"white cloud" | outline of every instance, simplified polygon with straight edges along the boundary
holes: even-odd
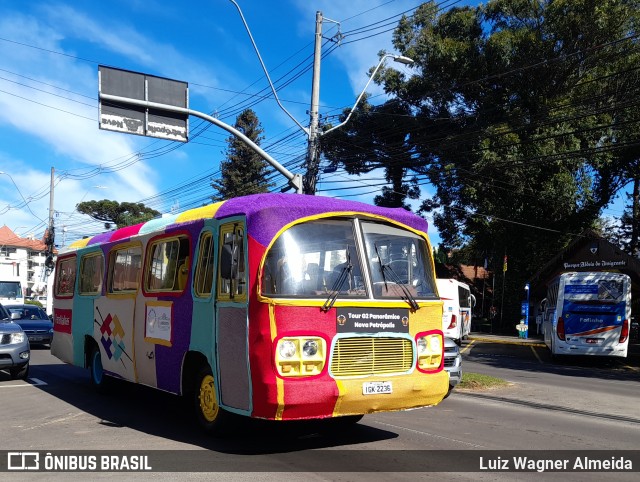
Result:
[[[310,14],[317,10],[321,11],[326,18],[341,22],[340,30],[343,34],[352,30],[368,26],[378,26],[377,22],[391,18],[382,24],[392,23],[389,26],[363,33],[345,37],[345,45],[338,48],[331,55],[339,60],[347,73],[354,98],[361,93],[369,78],[368,72],[371,67],[375,67],[378,63],[378,52],[384,50],[390,53],[395,53],[391,42],[392,34],[391,29],[395,27],[400,17],[395,17],[402,12],[417,7],[416,2],[405,0],[390,2],[386,1],[356,0],[337,3],[331,0],[321,0],[311,3],[301,0],[296,0],[299,9],[304,12],[298,27],[301,30],[309,30],[309,19],[316,18]],[[323,25],[323,31],[333,35],[336,31],[335,26],[328,22]],[[382,93],[382,89],[372,83],[369,87],[368,91],[374,94]],[[382,34],[365,38],[368,36],[385,30],[389,30]],[[398,68],[399,64],[394,67]]]

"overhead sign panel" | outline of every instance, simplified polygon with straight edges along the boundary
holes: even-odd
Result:
[[[170,112],[165,109],[131,104],[128,100],[139,103],[161,104],[165,106],[188,109],[188,83],[115,68],[99,66],[99,120],[101,129],[154,137],[183,142],[188,141],[188,113]],[[103,94],[120,98],[122,100],[104,99]]]

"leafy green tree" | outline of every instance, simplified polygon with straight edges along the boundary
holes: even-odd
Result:
[[[417,174],[419,167],[417,160],[412,159],[413,155],[406,133],[415,129],[415,120],[410,111],[409,105],[398,101],[391,101],[375,108],[369,104],[365,95],[359,108],[353,114],[346,129],[339,129],[330,134],[326,143],[321,137],[321,150],[334,166],[342,165],[349,174],[364,174],[380,168],[384,171],[385,179],[390,185],[382,187],[382,192],[373,199],[376,205],[387,207],[402,207],[409,209],[406,200],[411,199],[418,199],[420,194],[417,177],[415,175],[408,179],[409,167]],[[350,111],[344,111],[341,120],[345,119]],[[348,162],[341,161],[348,158]]]
[[[638,222],[639,218],[638,213],[638,199],[640,196],[640,182],[636,179],[633,184],[633,188],[632,192],[626,194],[628,203],[625,207],[620,219],[616,222],[610,219],[602,220],[601,235],[618,246],[625,252],[631,256],[640,257],[640,249],[638,245]]]
[[[212,181],[212,186],[219,193],[211,198],[215,201],[219,201],[233,197],[251,194],[268,192],[273,185],[267,180],[266,175],[269,164],[245,143],[231,134],[227,139],[226,159],[220,163],[221,178]],[[247,109],[238,116],[234,127],[258,145],[264,139],[263,130],[257,116],[251,109]]]
[[[504,253],[510,257],[504,281],[504,324],[516,320],[525,281],[575,236],[594,226],[602,209],[630,179],[637,177],[639,153],[637,108],[640,64],[637,30],[640,13],[638,0],[492,0],[485,4],[441,11],[436,2],[428,2],[400,21],[394,35],[395,50],[415,60],[413,77],[391,69],[382,70],[381,82],[392,99],[381,107],[364,106],[369,122],[351,124],[335,138],[327,134],[326,145],[342,141],[341,149],[329,148],[324,153],[334,164],[359,169],[352,156],[357,148],[360,158],[377,159],[378,147],[359,141],[370,138],[388,104],[401,105],[412,116],[387,135],[404,136],[406,157],[380,148],[390,161],[405,169],[406,176],[424,176],[435,189],[435,195],[422,203],[422,212],[431,212],[446,247],[463,249],[469,259],[487,253],[493,271],[501,273]],[[343,143],[349,138],[353,150]]]
[[[117,228],[120,228],[145,222],[161,214],[160,212],[145,206],[143,203],[120,202],[105,199],[100,201],[87,201],[79,203],[76,207],[78,212],[88,215],[95,220],[105,222],[105,229],[110,229],[111,225],[115,224]]]

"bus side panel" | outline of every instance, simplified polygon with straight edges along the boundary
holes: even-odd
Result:
[[[177,297],[159,296],[158,301],[172,302],[172,313],[171,342],[169,347],[159,343],[155,345],[155,355],[157,388],[174,393],[181,393],[181,372],[185,353],[189,350],[192,326],[193,310],[193,302],[191,292],[191,277],[189,277],[184,293]]]
[[[251,321],[249,328],[249,355],[251,378],[252,406],[252,416],[258,418],[275,419],[278,412],[278,384],[274,366],[274,358],[272,338],[271,339],[269,305],[265,303],[249,303],[249,316]]]
[[[278,388],[273,363],[274,358],[271,328],[270,310],[268,304],[258,302],[256,298],[258,287],[257,277],[258,268],[266,248],[251,236],[247,236],[249,267],[250,274],[248,291],[249,299],[249,354],[252,400],[252,417],[274,419],[278,410]]]
[[[96,323],[93,324],[93,337],[99,346],[102,364],[105,371],[130,381],[136,381],[133,340],[135,296],[123,295],[115,297],[102,297],[95,300],[95,308]]]

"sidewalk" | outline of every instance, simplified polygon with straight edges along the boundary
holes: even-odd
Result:
[[[520,338],[516,336],[502,335],[497,335],[485,333],[481,333],[470,333],[468,336],[468,340],[473,340],[477,342],[484,342],[499,343],[520,345],[539,346],[545,346],[542,338],[535,337],[531,338]]]

